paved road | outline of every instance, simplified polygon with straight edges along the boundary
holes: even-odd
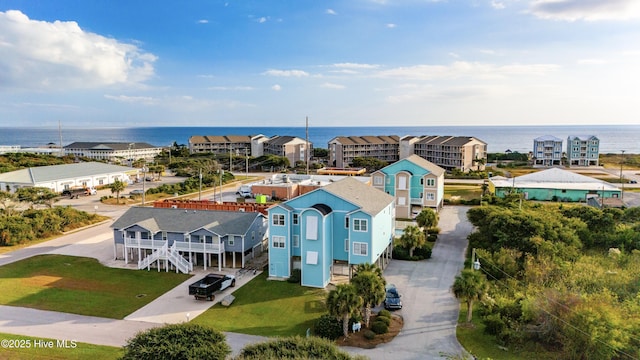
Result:
[[[416,262],[393,261],[385,271],[385,276],[389,282],[397,285],[403,296],[404,309],[399,312],[404,318],[404,328],[392,342],[369,350],[353,348],[345,348],[351,352],[365,355],[373,359],[442,359],[441,354],[455,355],[466,354],[457,341],[455,334],[459,306],[450,289],[454,278],[463,266],[467,235],[471,230],[471,226],[466,220],[467,207],[445,207],[440,216],[441,233],[434,249],[432,259],[428,261]],[[117,320],[14,307],[0,306],[0,332],[115,346],[121,346],[137,332],[166,323],[175,323],[185,321],[187,312],[192,318],[209,307],[212,303],[185,301],[186,282],[122,320]],[[107,223],[48,242],[0,256],[0,265],[42,253],[54,253],[97,257],[103,263],[111,266],[126,267],[122,261],[113,261],[112,235],[108,227],[111,222]],[[245,345],[265,339],[260,337],[227,332],[227,340],[236,355]]]
[[[398,312],[404,319],[403,329],[393,341],[370,350],[349,348],[350,352],[366,355],[372,359],[442,359],[442,354],[453,356],[463,356],[467,354],[457,340],[455,333],[459,310],[459,303],[453,295],[450,288],[463,266],[468,234],[473,230],[466,218],[467,207],[449,206],[442,209],[439,225],[441,232],[435,246],[430,260],[418,262],[392,261],[384,273],[387,282],[395,284],[402,296],[403,310]]]

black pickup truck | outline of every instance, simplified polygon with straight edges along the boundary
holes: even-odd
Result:
[[[205,299],[211,301],[215,299],[214,293],[217,291],[221,291],[229,287],[235,287],[235,277],[230,275],[208,274],[203,278],[195,282],[189,286],[189,295],[194,295],[196,300]]]

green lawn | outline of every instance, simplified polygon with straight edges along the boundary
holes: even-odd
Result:
[[[316,319],[326,312],[325,303],[326,292],[322,289],[315,289],[303,287],[298,284],[279,281],[266,281],[267,273],[263,273],[233,293],[235,300],[231,306],[227,307],[217,304],[196,318],[192,322],[213,327],[215,330],[274,337],[281,336],[305,335],[307,329],[312,327]]]
[[[93,316],[121,319],[188,279],[190,275],[153,271],[118,269],[103,266],[97,260],[90,258],[56,255],[40,255],[0,267],[0,304],[4,305],[25,307]]]
[[[123,354],[121,348],[115,347],[96,345],[78,342],[74,344],[70,342],[66,343],[67,348],[63,347],[63,343],[59,348],[57,341],[52,339],[37,338],[10,334],[0,333],[0,340],[8,340],[12,341],[17,340],[19,345],[23,346],[23,348],[11,348],[4,346],[2,348],[0,358],[10,360],[43,360],[56,359],[75,360],[73,359],[113,360],[117,359]],[[52,342],[53,347],[49,348],[43,348],[36,344],[36,341],[47,342]],[[25,346],[29,346],[29,348],[24,348]]]
[[[444,192],[444,199],[452,199],[452,196],[454,199],[467,200],[479,199],[482,192],[482,187],[478,184],[463,184],[465,185],[457,184],[445,185]]]
[[[485,327],[475,305],[474,308],[472,326],[467,325],[466,320],[467,308],[466,303],[462,303],[461,305],[456,333],[458,340],[465,349],[479,359],[506,360],[526,360],[530,359],[547,360],[557,359],[559,355],[547,351],[539,347],[532,343],[529,347],[521,348],[517,348],[508,345],[502,346],[496,342],[495,337],[484,333]]]

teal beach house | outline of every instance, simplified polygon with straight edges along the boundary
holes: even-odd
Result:
[[[293,269],[301,269],[301,285],[310,287],[323,288],[330,283],[332,276],[338,274],[351,276],[353,266],[364,263],[378,264],[383,270],[391,259],[394,232],[395,210],[394,197],[350,177],[341,180],[272,207],[268,210],[269,222],[269,277],[273,279],[285,279],[290,277]]]

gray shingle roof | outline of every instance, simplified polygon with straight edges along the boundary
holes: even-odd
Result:
[[[110,226],[115,229],[125,229],[135,225],[141,226],[153,232],[163,231],[179,233],[188,233],[200,229],[206,229],[221,236],[230,235],[242,235],[246,234],[255,219],[264,216],[259,213],[249,212],[238,212],[222,211],[174,209],[141,207],[132,207]]]
[[[320,189],[328,192],[360,207],[365,212],[371,215],[376,215],[390,204],[394,202],[394,197],[382,191],[365,184],[351,177],[348,177],[339,181],[335,182]]]

